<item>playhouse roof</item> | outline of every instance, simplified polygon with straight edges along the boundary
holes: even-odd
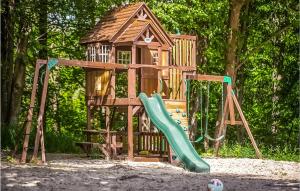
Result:
[[[80,40],[80,44],[85,44],[89,43],[105,41],[114,42],[127,42],[135,40],[138,35],[139,35],[141,31],[150,26],[154,31],[158,33],[165,42],[170,45],[173,45],[173,42],[169,35],[167,34],[158,20],[150,10],[145,3],[141,2],[139,3],[131,4],[120,7],[112,10],[97,23],[95,27]],[[142,20],[137,17],[140,10],[143,10],[147,15],[149,19]]]

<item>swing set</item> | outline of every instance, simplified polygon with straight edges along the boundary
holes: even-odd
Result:
[[[200,124],[201,136],[194,141],[195,143],[199,143],[205,138],[212,141],[216,141],[215,148],[215,155],[217,156],[219,151],[220,143],[225,137],[225,133],[226,125],[230,124],[231,125],[241,125],[245,128],[248,135],[250,139],[251,143],[255,150],[257,158],[261,158],[262,156],[257,146],[246,119],[239,104],[236,96],[232,88],[232,82],[230,76],[225,76],[203,75],[198,74],[194,75],[186,75],[187,83],[186,81],[187,91],[187,108],[189,112],[190,87],[190,80],[207,81],[207,98],[205,107],[205,111],[203,113],[203,93],[202,86],[199,93],[200,101],[200,114],[202,118],[205,112],[205,130],[203,135],[203,126],[201,122]],[[210,87],[210,82],[218,82],[222,83],[222,91],[221,110],[222,115],[221,118],[220,127],[216,138],[212,138],[208,133],[208,117],[209,109]],[[235,109],[236,107],[241,120],[236,120]],[[226,96],[224,93],[224,87],[226,87]],[[225,104],[224,101],[224,96],[225,97]]]

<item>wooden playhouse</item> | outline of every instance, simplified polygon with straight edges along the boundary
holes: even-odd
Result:
[[[118,68],[111,70],[86,68],[86,95],[88,115],[87,128],[85,132],[87,135],[87,141],[82,143],[76,143],[88,151],[92,147],[100,148],[109,157],[116,158],[118,154],[126,152],[128,159],[133,160],[160,160],[166,158],[170,150],[167,142],[163,135],[155,128],[151,124],[147,117],[140,101],[137,97],[140,92],[144,92],[149,96],[153,93],[157,92],[161,94],[168,110],[174,119],[180,122],[182,127],[188,130],[188,121],[186,108],[185,85],[184,80],[186,75],[195,73],[196,69],[196,36],[168,34],[158,20],[145,3],[137,3],[123,6],[112,10],[105,15],[88,34],[81,39],[80,43],[86,47],[86,57],[87,61],[101,62],[109,64],[120,64],[125,65],[124,68]],[[126,132],[120,132],[112,131],[112,125],[117,119],[111,116],[112,108],[116,111],[124,113],[127,119]],[[118,76],[123,74],[127,75],[127,94],[122,97],[117,97],[118,93]],[[105,128],[100,127],[93,124],[97,119],[94,112],[99,110],[105,114]],[[93,143],[94,136],[103,135],[106,137],[106,144]],[[134,115],[138,119],[136,125],[132,124]]]

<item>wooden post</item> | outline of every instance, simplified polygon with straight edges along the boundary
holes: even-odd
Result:
[[[86,128],[87,130],[91,130],[92,128],[92,123],[93,115],[91,106],[87,104],[87,124]],[[86,152],[87,156],[89,156],[91,151],[91,147],[90,145],[86,145]],[[91,135],[90,133],[86,133],[86,140],[87,142],[91,142]]]
[[[49,77],[49,76],[50,71],[46,64],[46,72],[45,74],[41,100],[40,108],[38,118],[37,130],[36,135],[35,142],[34,153],[33,151],[32,161],[35,161],[37,158],[39,148],[39,144],[41,143],[42,161],[44,164],[46,161],[44,144],[43,123],[44,118],[43,120],[45,106],[47,94]]]
[[[117,143],[116,134],[113,134],[112,137],[112,142],[111,140],[112,144],[112,151],[113,155],[112,153],[113,158],[116,158],[117,156]]]
[[[160,70],[157,71],[158,77],[157,92],[160,93],[164,92],[162,90],[162,89],[160,89],[162,85],[162,87],[163,89],[162,75],[162,71]],[[162,64],[162,48],[160,45],[158,48],[158,65],[161,66]],[[161,91],[163,92],[160,92]]]
[[[115,99],[115,80],[116,82],[115,70],[110,71],[112,72],[110,82],[110,93],[113,99],[114,97]],[[113,44],[112,47],[110,55],[110,63],[115,63],[115,47]]]
[[[162,147],[163,143],[163,139],[162,134],[163,133],[159,132],[159,153],[161,158],[163,154],[162,150],[164,149]]]
[[[172,154],[172,149],[170,145],[168,143],[167,151],[168,149],[168,159],[169,163],[171,163],[172,165],[173,161]],[[167,142],[167,141],[166,140],[166,142]]]
[[[92,128],[92,115],[91,106],[87,106],[87,125],[86,129],[89,130],[93,129]],[[91,141],[91,136],[88,132],[86,141],[89,142]]]
[[[110,109],[109,107],[105,107],[105,117],[106,133],[106,148],[108,155],[108,157],[106,157],[106,160],[109,160],[111,155],[111,146],[110,131]]]
[[[20,162],[23,163],[27,162],[26,161],[28,146],[30,133],[31,129],[33,113],[34,103],[35,105],[36,92],[38,84],[38,80],[39,72],[41,64],[38,62],[36,62],[35,72],[34,77],[33,85],[32,89],[31,98],[30,104],[27,115],[27,119],[25,123],[24,138],[22,154]]]
[[[132,106],[128,106],[128,160],[133,160],[133,119],[132,110]]]
[[[254,148],[256,153],[257,158],[261,159],[262,157],[262,156],[257,146],[253,136],[250,129],[247,121],[246,120],[241,108],[235,95],[233,91],[231,93],[230,91],[233,100],[238,111],[245,128],[249,137]]]
[[[133,160],[133,119],[133,107],[134,106],[130,105],[128,107],[128,160]],[[135,89],[136,81],[136,73],[135,69],[131,68],[129,68],[128,71],[128,97],[129,99],[134,98],[136,98],[136,93]],[[136,45],[132,45],[132,60],[131,64],[136,64]]]
[[[233,101],[231,97],[232,86],[228,84],[227,87],[227,96],[226,100],[227,98],[229,102],[229,107],[230,123],[231,125],[235,125],[235,119],[234,108]]]

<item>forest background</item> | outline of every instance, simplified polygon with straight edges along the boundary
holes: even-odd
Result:
[[[159,19],[167,31],[175,33],[198,35],[197,49],[197,72],[204,74],[223,75],[227,74],[233,77],[239,101],[248,120],[254,136],[265,157],[280,160],[294,160],[299,161],[300,127],[299,110],[300,89],[299,84],[299,2],[294,0],[221,0],[217,1],[195,0],[146,0],[145,2]],[[80,38],[90,30],[109,9],[136,1],[106,0],[1,0],[1,149],[12,150],[16,144],[22,140],[22,126],[26,118],[31,93],[35,62],[37,58],[59,57],[70,59],[85,59],[85,49],[79,43]],[[81,131],[86,127],[85,84],[84,71],[79,68],[67,68],[61,67],[51,71],[45,116],[45,141],[47,152],[79,152],[78,148],[74,146],[74,142],[84,140],[84,136]],[[221,151],[221,156],[250,157],[255,157],[244,129],[237,127],[227,129],[226,141]],[[209,134],[214,134],[217,113],[220,96],[211,96],[211,111],[209,119]],[[204,149],[203,144],[197,146],[204,155],[210,155],[211,150],[208,144]],[[196,98],[199,84],[193,84],[192,97]],[[199,111],[196,115],[199,124],[203,118],[199,117]],[[33,129],[31,144],[35,134]],[[127,124],[120,121],[119,126]],[[198,134],[201,133],[198,124]]]

